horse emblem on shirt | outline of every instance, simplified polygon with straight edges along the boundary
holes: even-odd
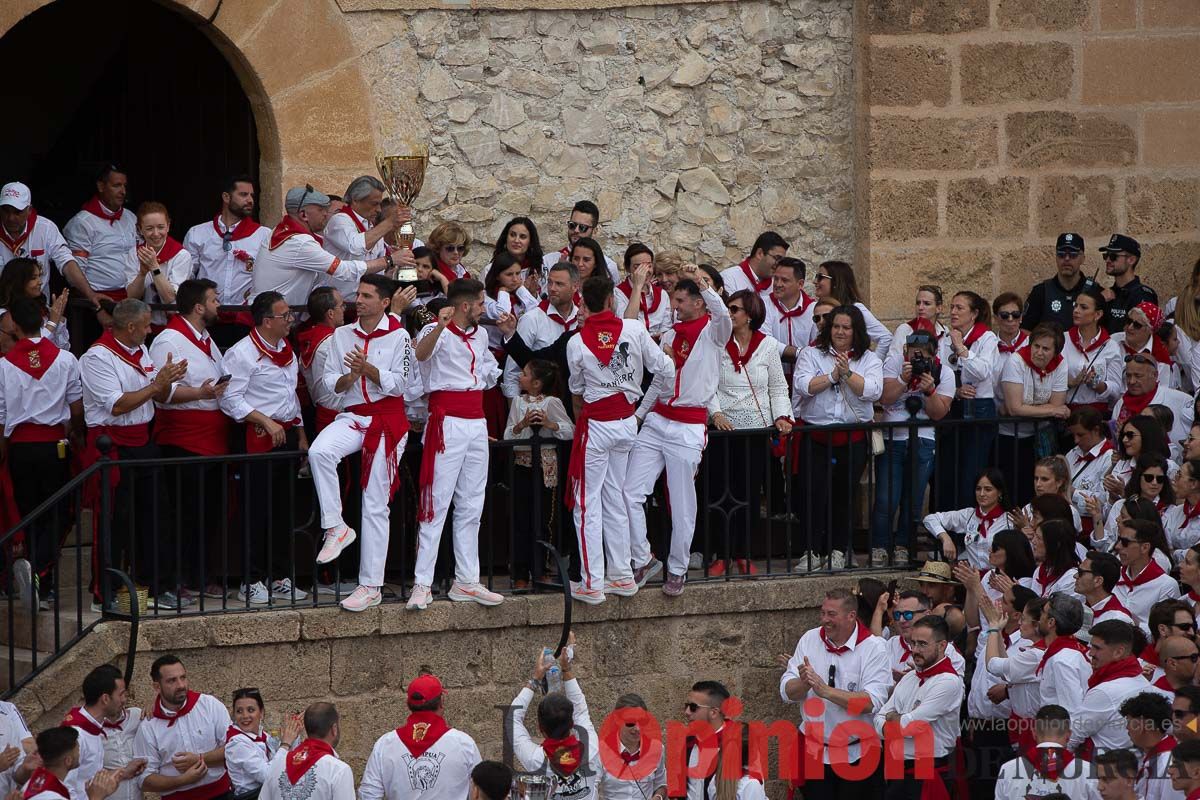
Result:
[[[414,757],[410,754],[402,754],[408,774],[412,790],[418,792],[430,790],[436,785],[440,772],[441,764],[445,757],[445,753],[431,751],[427,751],[419,757]]]
[[[629,362],[629,346],[628,342],[622,342],[617,347],[611,357],[607,367],[610,373],[617,374],[623,373],[627,371]]]

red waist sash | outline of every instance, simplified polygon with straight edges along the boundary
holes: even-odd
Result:
[[[9,438],[10,443],[55,443],[65,438],[64,428],[62,424],[50,425],[32,422],[25,422],[16,425]]]
[[[214,456],[227,455],[229,451],[228,444],[229,418],[219,410],[158,408],[156,414],[154,437],[157,444],[178,447],[199,456]]]
[[[271,452],[275,449],[272,438],[265,430],[260,433],[258,428],[255,424],[247,423],[245,429],[246,453],[255,454]],[[287,431],[298,425],[298,420],[281,421],[273,420]]]
[[[707,409],[703,407],[695,407],[667,405],[658,401],[653,408],[653,412],[667,419],[681,423],[706,425],[708,417]]]
[[[445,451],[444,421],[447,416],[469,419],[484,419],[483,391],[448,391],[441,390],[431,392],[428,399],[429,413],[425,434],[419,481],[420,493],[419,522],[431,521],[433,517],[433,481],[437,454]]]
[[[389,396],[376,401],[347,407],[346,412],[371,417],[371,422],[365,428],[356,422],[354,428],[364,433],[362,453],[361,487],[366,490],[373,462],[382,441],[385,451],[389,484],[389,502],[399,484],[399,457],[397,449],[404,436],[410,431],[404,400],[400,397]]]
[[[586,489],[585,482],[585,465],[587,444],[589,436],[588,428],[590,420],[605,422],[627,419],[635,413],[635,408],[622,391],[593,402],[584,404],[576,423],[574,439],[568,470],[565,502],[568,509],[574,509],[577,495],[582,501]]]

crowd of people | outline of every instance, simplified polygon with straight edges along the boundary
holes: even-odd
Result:
[[[939,557],[986,571],[1001,533],[1017,530],[1030,552],[1032,588],[1041,596],[1068,588],[1092,551],[1114,559],[1141,585],[1187,573],[1187,551],[1200,540],[1200,432],[1193,426],[1200,360],[1200,262],[1179,294],[1165,302],[1138,278],[1141,245],[1116,233],[1101,248],[1107,287],[1085,274],[1083,236],[1065,232],[1055,241],[1055,273],[1021,296],[917,286],[912,319],[889,331],[863,302],[851,264],[829,259],[811,269],[777,232],[763,232],[740,264],[717,270],[635,242],[615,261],[600,246],[601,211],[588,199],[574,204],[560,251],[544,247],[533,220],[519,216],[505,224],[490,255],[469,260],[474,236],[458,223],[442,222],[410,246],[396,237],[412,214],[389,201],[378,178],[359,176],[339,199],[306,185],[286,192],[284,218],[271,229],[254,222],[255,185],[243,176],[226,182],[217,214],[173,240],[169,210],[156,201],[126,210],[127,174],[112,164],[97,176],[95,196],[61,230],[35,212],[29,187],[13,182],[0,189],[0,410],[10,502],[0,520],[14,524],[62,486],[72,471],[112,456],[114,531],[138,531],[128,548],[158,608],[185,608],[200,594],[223,598],[228,588],[200,573],[195,550],[212,528],[233,524],[246,554],[236,596],[253,605],[304,599],[289,562],[292,472],[269,459],[246,460],[238,469],[240,487],[224,506],[226,470],[212,461],[185,465],[185,492],[168,500],[185,507],[167,565],[157,554],[154,493],[168,491],[151,471],[119,468],[121,460],[289,452],[305,456],[320,511],[317,591],[354,570],[341,553],[358,542],[357,584],[332,583],[345,609],[357,612],[381,603],[395,492],[411,473],[417,545],[408,608],[424,609],[432,600],[444,527],[454,542],[450,600],[496,605],[505,598],[480,580],[480,523],[490,482],[490,440],[537,441],[512,448],[515,533],[509,566],[514,589],[528,588],[545,521],[532,519],[532,496],[565,520],[574,540],[572,597],[590,605],[635,593],[654,579],[670,597],[682,593],[690,569],[754,574],[748,542],[773,512],[804,523],[798,571],[909,564],[919,559],[912,521],[922,519]],[[43,517],[29,522],[22,570],[44,577],[52,570],[62,532]],[[693,551],[702,509],[695,480],[703,463],[724,527],[702,554]],[[669,500],[669,525],[655,554],[646,509],[656,495]],[[869,547],[854,554],[855,513],[869,473]],[[761,508],[767,486],[786,508]],[[1137,539],[1126,533],[1127,522],[1148,527]]]

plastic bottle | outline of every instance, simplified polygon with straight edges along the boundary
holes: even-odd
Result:
[[[544,679],[544,687],[546,693],[559,692],[563,691],[563,682],[561,669],[558,663],[554,658],[554,648],[545,647],[543,650],[543,659],[549,660],[550,665],[545,674]]]

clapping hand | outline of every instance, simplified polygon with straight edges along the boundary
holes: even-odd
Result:
[[[351,374],[358,375],[362,375],[367,365],[367,358],[365,353],[361,348],[356,346],[353,350],[344,357],[344,364]]]
[[[510,313],[502,312],[495,321],[496,326],[506,338],[511,336],[515,333],[517,325],[517,317]]]
[[[998,629],[1003,627],[1003,613],[989,597],[982,595],[976,600],[980,611],[987,621],[989,627]]]
[[[63,319],[67,302],[69,298],[69,289],[64,289],[61,293],[54,298],[49,310],[49,321],[57,325],[61,324]]]
[[[290,747],[300,738],[303,732],[303,724],[301,715],[292,713],[286,715],[281,730],[281,744]]]
[[[847,355],[835,352],[835,370],[840,379],[846,379],[850,374],[849,359]]]
[[[157,255],[152,247],[144,245],[137,247],[137,256],[142,274],[144,274],[158,267]]]

